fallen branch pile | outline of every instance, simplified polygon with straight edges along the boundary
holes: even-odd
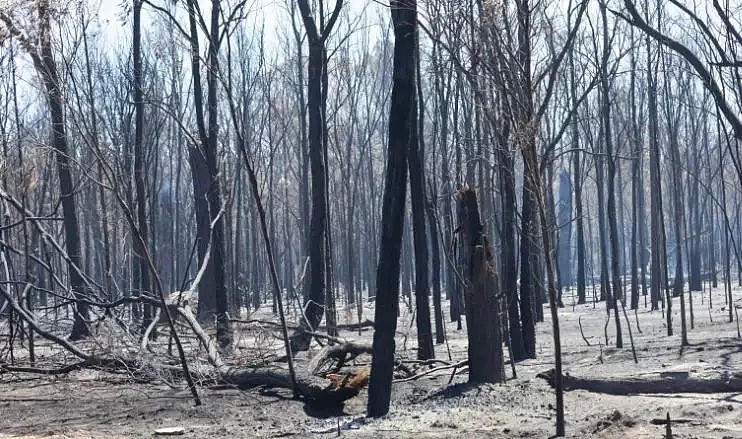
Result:
[[[260,388],[287,389],[306,403],[330,407],[342,405],[344,401],[357,395],[368,383],[370,367],[367,363],[354,364],[360,355],[371,355],[371,345],[313,332],[308,333],[324,347],[296,373],[294,382],[285,367],[286,358],[276,358],[272,362],[257,367],[226,361],[219,349],[217,341],[199,323],[191,310],[189,300],[183,300],[182,293],[174,293],[164,304],[173,315],[202,348],[210,367],[198,367],[202,382],[224,384],[242,389]],[[0,363],[0,373],[25,373],[47,375],[62,375],[84,369],[95,369],[110,373],[125,374],[139,382],[150,382],[165,379],[184,379],[182,371],[174,357],[159,355],[155,344],[149,341],[147,335],[158,322],[156,317],[143,336],[128,332],[128,327],[114,327],[109,339],[128,334],[125,338],[134,337],[130,342],[118,340],[116,345],[127,349],[98,350],[94,348],[97,341],[73,343],[58,335],[13,297],[3,290],[7,303],[29,326],[40,337],[77,358],[77,361],[67,364],[52,363],[44,366]],[[453,369],[454,373],[467,365],[466,361],[450,363],[442,360],[416,360],[399,358],[395,362],[395,375],[399,382],[418,380],[423,377],[437,376],[437,372]],[[131,296],[115,302],[90,304],[106,310],[140,301],[162,310],[161,301],[143,296]],[[232,320],[237,323],[257,325],[275,330],[280,328],[279,324],[271,321],[251,320],[246,321]],[[344,330],[373,327],[374,322],[367,320],[358,324],[345,325]],[[97,325],[100,326],[111,313],[106,312]],[[196,350],[191,350],[191,361]],[[140,342],[135,342],[136,337],[141,337]]]
[[[346,374],[343,379],[328,379],[308,373],[297,373],[297,380],[295,386],[286,370],[275,367],[252,368],[246,369],[226,364],[221,357],[215,341],[205,332],[188,307],[178,307],[178,312],[190,326],[206,350],[208,359],[224,383],[230,384],[242,389],[253,388],[262,386],[291,389],[307,403],[313,403],[327,407],[340,405],[346,400],[356,396],[367,381],[368,371],[363,371]],[[354,343],[345,343],[325,348],[320,355],[319,362],[325,364],[331,360],[337,361],[336,371],[346,362],[365,352],[370,352],[370,346],[359,345]]]

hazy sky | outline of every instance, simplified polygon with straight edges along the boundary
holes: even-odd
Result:
[[[252,0],[247,3],[245,10],[250,11],[249,18],[242,24],[257,26],[264,25],[267,39],[275,39],[278,31],[290,25],[288,3],[296,0]],[[131,0],[88,0],[92,10],[97,10],[103,33],[107,39],[124,38],[129,38],[130,32],[130,23],[125,23],[122,18],[123,10],[122,3]],[[147,33],[147,22],[164,15],[145,4],[143,8],[142,18],[144,32]],[[187,28],[187,22],[185,14],[185,1],[181,0],[178,9],[178,15],[181,25]],[[198,0],[203,14],[208,22],[210,11],[211,0]],[[343,7],[347,10],[361,10],[361,1],[346,0]],[[238,1],[232,0],[222,1],[222,7],[225,11],[231,8]],[[166,5],[170,0],[150,0],[157,5]],[[361,0],[365,2],[372,2],[372,0]]]

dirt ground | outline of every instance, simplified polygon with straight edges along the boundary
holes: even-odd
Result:
[[[545,438],[554,434],[554,392],[536,374],[554,367],[551,326],[548,309],[545,313],[547,321],[537,326],[538,358],[516,365],[517,377],[499,385],[468,386],[466,372],[452,376],[449,369],[422,379],[394,384],[391,413],[383,419],[365,420],[366,391],[346,403],[342,413],[318,413],[291,399],[289,392],[241,391],[232,389],[200,388],[203,405],[195,408],[188,392],[183,387],[132,383],[127,378],[93,371],[82,371],[55,378],[16,374],[0,375],[0,438],[126,438],[151,437],[161,427],[182,427],[190,438],[317,436],[376,437],[512,437]],[[668,337],[662,312],[641,309],[636,316],[628,310],[639,363],[633,363],[626,322],[622,320],[625,349],[614,349],[615,329],[612,319],[607,326],[608,344],[605,339],[605,303],[573,306],[571,297],[565,297],[566,307],[559,310],[565,369],[566,374],[583,377],[632,377],[664,371],[683,371],[713,375],[742,368],[742,340],[737,337],[737,323],[729,323],[721,289],[712,292],[714,308],[708,309],[708,293],[702,300],[700,293],[693,293],[694,327],[689,333],[690,347],[680,351],[679,302],[673,302],[675,336]],[[669,413],[678,423],[671,427],[675,438],[742,438],[742,394],[667,394],[616,396],[573,390],[565,395],[567,437],[636,438],[658,438],[664,436],[665,426],[651,423]],[[448,344],[436,345],[436,357],[454,362],[466,358],[466,334],[448,323]],[[398,333],[398,355],[413,358],[415,343],[414,325],[410,325],[411,316],[403,304]],[[368,329],[359,337],[358,332],[342,331],[340,335],[350,340],[370,341],[372,333]],[[374,316],[371,308],[365,309],[365,316]],[[280,343],[273,341],[272,349],[280,350]],[[742,290],[736,289],[735,298],[742,298]],[[358,363],[369,362],[368,358],[359,357]],[[340,320],[352,320],[343,312]],[[578,322],[583,326],[584,340]]]

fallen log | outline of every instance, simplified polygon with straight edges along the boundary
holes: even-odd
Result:
[[[141,377],[145,375],[142,369],[142,365],[133,360],[92,357],[88,359],[55,368],[45,368],[21,366],[12,366],[0,360],[0,375],[7,373],[24,373],[53,376],[54,375],[65,375],[78,370],[87,369],[94,369],[113,373],[117,372],[126,371],[136,376]]]
[[[230,384],[242,389],[262,387],[291,389],[308,404],[315,404],[322,407],[333,407],[340,406],[346,400],[356,396],[367,381],[361,375],[369,373],[362,370],[355,374],[348,374],[348,379],[340,380],[325,379],[306,373],[297,373],[295,383],[287,372],[279,368],[240,368],[226,364],[221,357],[214,340],[206,334],[188,307],[178,307],[177,311],[188,323],[204,347],[209,361],[215,369],[222,383]],[[326,348],[329,358],[335,358],[339,360],[347,358],[342,353],[360,354],[361,346],[354,343],[344,343]],[[360,378],[356,379],[355,375],[359,374]]]
[[[344,401],[358,395],[360,391],[368,382],[368,372],[365,368],[355,373],[336,375],[328,375],[327,379],[322,378],[308,374],[298,373],[296,387],[304,402],[327,408],[341,406]],[[277,368],[242,369],[234,368],[222,368],[219,372],[221,381],[241,389],[251,389],[260,387],[293,390],[293,385],[287,371]]]
[[[667,425],[668,423],[675,424],[693,424],[700,425],[704,424],[704,421],[696,419],[678,419],[658,418],[654,418],[650,420],[650,424],[655,425]]]
[[[586,390],[591,392],[615,395],[653,394],[662,393],[700,393],[704,394],[738,392],[742,392],[742,373],[738,372],[727,373],[716,376],[700,375],[692,375],[687,372],[659,372],[648,377],[634,378],[581,378],[568,375],[563,376],[564,391],[579,390]],[[537,377],[546,380],[553,388],[555,375],[553,369],[538,374]]]

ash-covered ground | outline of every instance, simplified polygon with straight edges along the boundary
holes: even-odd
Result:
[[[203,405],[196,408],[183,384],[141,384],[125,376],[87,370],[53,378],[21,374],[0,375],[0,437],[45,438],[122,438],[151,437],[159,427],[183,427],[185,436],[194,438],[320,436],[375,437],[549,437],[555,432],[555,393],[537,374],[553,367],[551,323],[547,309],[545,322],[538,325],[538,358],[516,364],[517,377],[499,385],[469,386],[465,370],[452,375],[453,369],[445,369],[415,380],[394,383],[391,413],[383,419],[365,420],[366,391],[346,402],[342,413],[318,411],[291,399],[290,392],[204,387],[200,389]],[[627,322],[622,318],[624,349],[615,349],[615,327],[611,317],[606,329],[605,303],[573,306],[571,296],[565,295],[565,308],[559,309],[565,373],[584,378],[640,378],[668,371],[689,372],[697,376],[714,376],[742,369],[742,339],[737,338],[737,322],[729,323],[722,288],[711,291],[713,308],[708,309],[709,293],[693,293],[693,329],[689,329],[690,347],[680,350],[680,306],[677,298],[672,306],[675,335],[668,337],[662,310],[651,312],[642,306],[637,313],[627,310],[639,362],[634,364],[629,341]],[[619,396],[576,390],[565,393],[567,437],[636,438],[662,438],[666,427],[657,422],[670,414],[674,438],[742,438],[742,393],[696,394],[663,394]],[[239,338],[238,356],[281,354],[282,343],[271,331],[247,331]],[[436,357],[451,363],[466,359],[466,333],[447,322],[448,344],[436,345]],[[414,359],[416,344],[414,324],[410,324],[411,314],[403,303],[398,329],[397,349],[399,357]],[[370,342],[373,333],[369,328],[359,335],[357,331],[341,331],[341,336],[349,340]],[[261,320],[273,319],[268,306],[249,317]],[[340,320],[350,323],[356,318],[347,311],[340,311]],[[371,358],[360,356],[353,367],[363,367]],[[373,318],[372,302],[364,311],[364,317]],[[307,358],[301,355],[297,367],[308,367]],[[733,292],[739,306],[742,289]],[[308,355],[316,354],[320,348],[316,345]]]

